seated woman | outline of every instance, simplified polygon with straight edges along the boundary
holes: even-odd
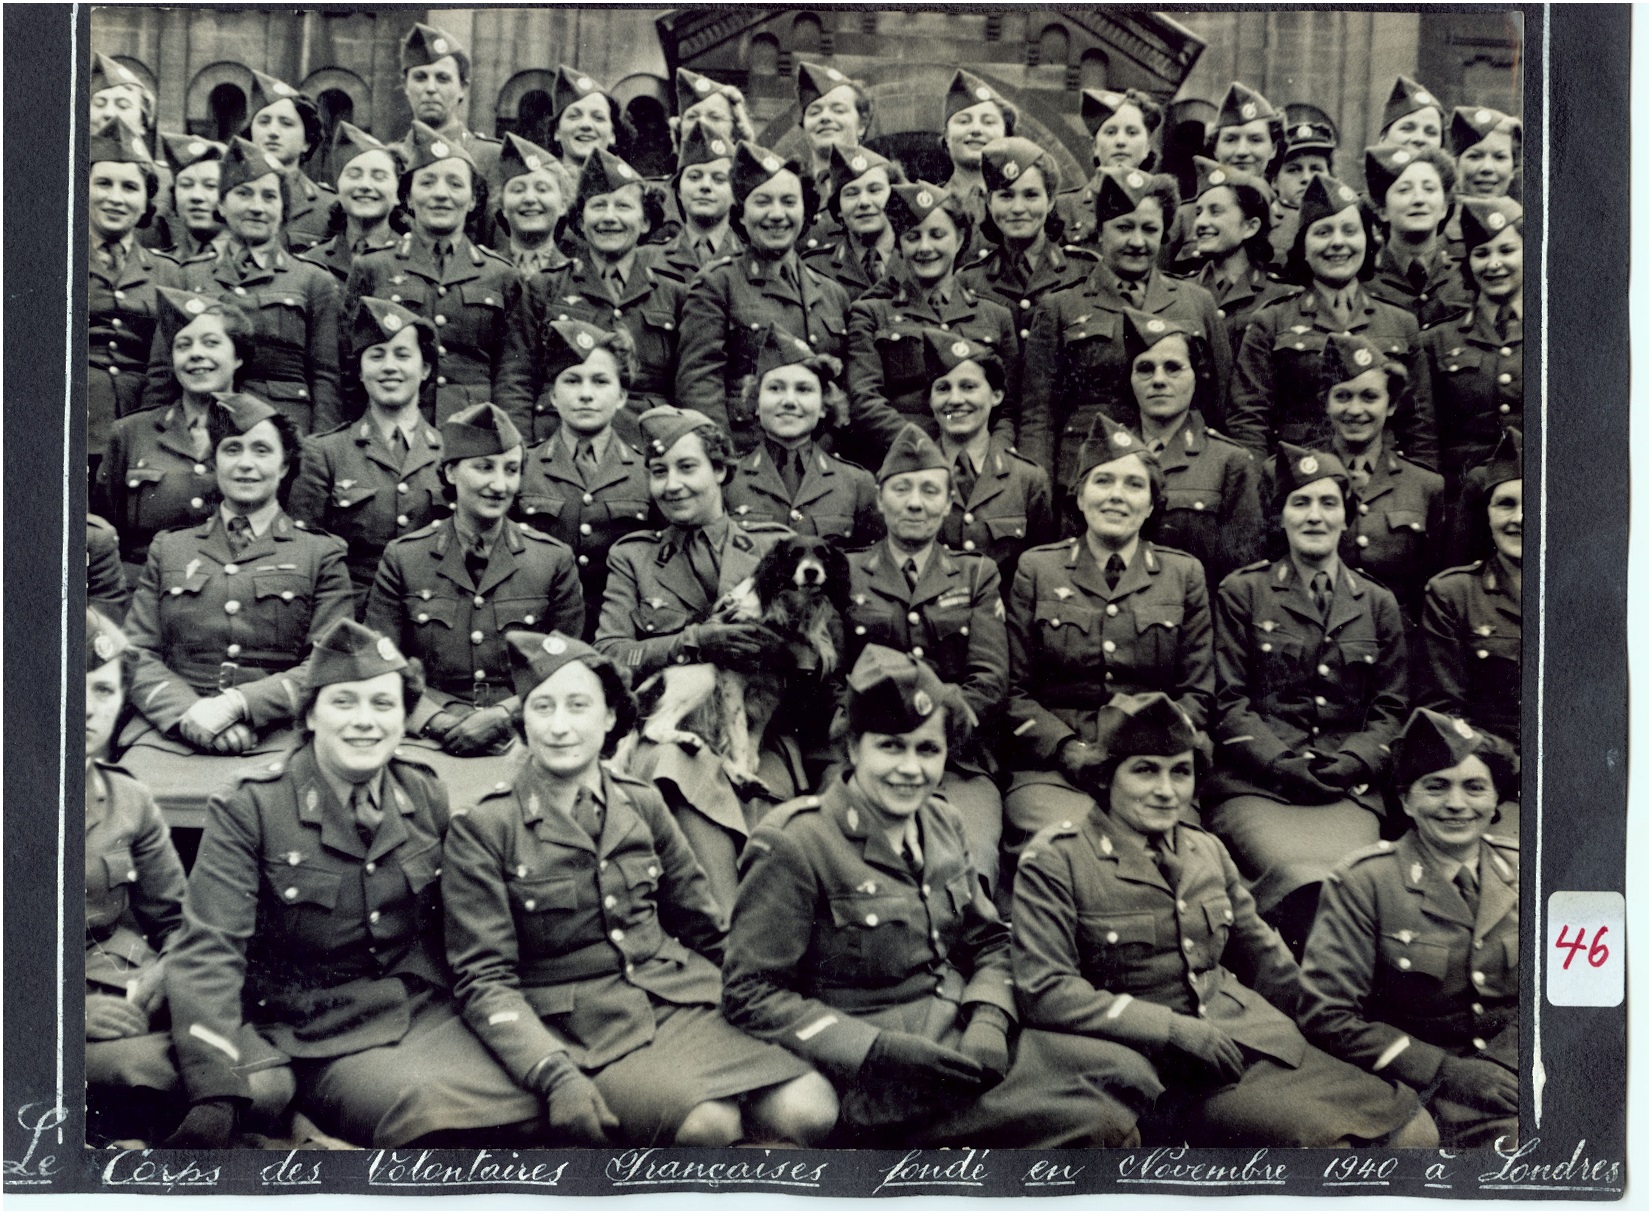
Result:
[[[836,1097],[825,1080],[781,1047],[765,1045],[730,1027],[719,1014],[721,957],[727,922],[691,849],[655,788],[601,763],[635,723],[635,703],[615,662],[574,638],[514,630],[506,637],[527,757],[510,777],[452,823],[442,873],[447,946],[465,1019],[521,1086],[544,1096],[552,1139],[579,1144],[691,1145],[720,1148],[751,1136],[811,1144],[825,1138],[836,1119]]]
[[[1339,552],[1350,519],[1357,517],[1357,497],[1343,464],[1333,454],[1283,444],[1269,507],[1283,537],[1278,558],[1244,567],[1221,582],[1216,599],[1217,707],[1213,732],[1219,763],[1205,796],[1208,826],[1225,842],[1252,886],[1259,913],[1278,926],[1296,953],[1303,944],[1316,908],[1319,885],[1340,858],[1379,839],[1382,783],[1389,766],[1388,748],[1408,708],[1408,655],[1400,609],[1391,591],[1351,571]]]
[[[1498,800],[1517,797],[1517,761],[1507,743],[1429,709],[1417,709],[1394,746],[1394,782],[1413,827],[1395,845],[1385,841],[1348,859],[1330,876],[1304,958],[1304,1028],[1324,1049],[1422,1093],[1435,1120],[1444,1146],[1461,1148],[1516,1143],[1518,1135],[1518,1050],[1519,856],[1516,841],[1489,834]]]
[[[726,950],[722,1008],[733,1025],[804,1056],[836,1084],[842,1102],[836,1140],[846,1146],[1111,1147],[1137,1143],[1137,1113],[1161,1090],[1145,1060],[1127,1049],[1039,1029],[1018,1029],[1006,927],[982,889],[957,814],[937,792],[949,750],[965,741],[968,713],[959,695],[921,661],[881,646],[868,646],[847,681],[848,768],[821,793],[782,807],[751,839]]]
[[[438,470],[444,459],[440,433],[425,421],[419,405],[438,369],[436,332],[429,321],[390,301],[368,296],[358,300],[346,339],[346,398],[362,394],[367,404],[364,418],[304,441],[304,458],[289,506],[295,521],[346,541],[357,617],[363,612],[384,550],[390,541],[444,517],[447,507]]]
[[[156,1144],[174,1129],[183,1113],[182,1092],[167,1021],[164,954],[183,924],[184,871],[165,824],[147,788],[108,759],[109,747],[125,704],[127,677],[133,654],[120,630],[98,611],[88,609],[86,620],[86,707],[85,868],[86,872],[85,1015],[88,1141],[94,1145],[134,1139]],[[259,1123],[268,1128],[291,1099],[293,1081],[289,1070],[277,1067],[247,1074]]]
[[[872,543],[884,530],[875,503],[875,481],[867,471],[825,451],[815,440],[835,422],[845,421],[848,404],[840,386],[841,364],[835,357],[817,355],[804,341],[773,323],[764,334],[754,374],[745,381],[743,411],[756,417],[763,441],[738,461],[724,494],[727,511],[739,520],[780,523],[799,533],[824,537],[846,546]]]
[[[1049,824],[1085,817],[1102,790],[1093,779],[1108,759],[1100,732],[1103,701],[1115,693],[1163,692],[1200,728],[1209,721],[1214,695],[1214,638],[1203,567],[1184,552],[1155,545],[1146,533],[1163,512],[1162,476],[1156,460],[1131,433],[1102,417],[1093,438],[1082,448],[1072,492],[1086,526],[1070,540],[1029,550],[1022,556],[1008,602],[1011,686],[1005,725],[1008,763],[1014,774],[1004,803],[1013,853]]]
[[[360,1147],[521,1147],[543,1140],[540,1098],[518,1087],[462,1022],[453,1001],[442,943],[441,852],[449,817],[447,795],[428,767],[396,757],[408,709],[419,697],[420,675],[389,639],[345,618],[318,639],[302,696],[303,744],[281,761],[258,768],[215,797],[190,879],[184,930],[169,953],[167,982],[175,1046],[191,1108],[167,1147],[215,1148],[227,1145],[254,1090],[248,1073],[291,1061],[301,1110],[325,1132]]]
[[[228,754],[282,750],[291,744],[290,728],[299,711],[311,644],[339,619],[353,615],[344,543],[298,529],[283,505],[302,464],[294,425],[272,405],[247,393],[220,394],[206,410],[206,427],[217,476],[219,503],[206,522],[155,536],[125,624],[135,651],[130,700],[137,711],[124,733],[125,761],[143,778],[177,771],[177,756],[201,752]]]
[[[391,638],[427,669],[429,682],[407,722],[406,733],[453,757],[500,755],[514,746],[513,704],[504,634],[511,629],[544,625],[577,637],[583,626],[584,602],[572,550],[551,536],[507,519],[520,484],[523,449],[520,433],[496,405],[480,404],[455,413],[441,428],[441,475],[451,499],[453,514],[387,544],[362,617],[369,627]],[[440,766],[444,778],[452,781],[460,770],[484,778],[473,766]]]
[[[1276,932],[1259,918],[1245,884],[1220,840],[1185,823],[1199,776],[1209,765],[1207,739],[1169,698],[1158,693],[1114,696],[1103,712],[1099,744],[1109,757],[1093,776],[1101,794],[1088,814],[1046,828],[1023,853],[1015,888],[1012,941],[1015,986],[1027,1025],[1125,1045],[1148,1056],[1167,1091],[1157,1102],[1152,1123],[1169,1143],[1206,1147],[1429,1147],[1437,1144],[1437,1130],[1408,1085],[1383,1080],[1309,1045],[1295,1022],[1302,1000],[1299,969]]]

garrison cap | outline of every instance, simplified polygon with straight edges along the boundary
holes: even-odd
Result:
[[[925,221],[932,212],[951,200],[949,192],[943,187],[924,181],[892,185],[885,209],[885,215],[897,238]]]
[[[1094,745],[1105,751],[1109,759],[1118,760],[1137,755],[1172,756],[1203,749],[1206,740],[1176,703],[1161,691],[1141,694],[1116,694],[1098,712]]]
[[[621,110],[615,100],[602,85],[587,74],[561,63],[557,69],[553,85],[552,103],[553,111],[548,127],[553,131],[562,113],[570,106],[596,93],[607,98],[613,120],[617,121]]]
[[[523,630],[508,630],[504,636],[514,690],[518,697],[524,698],[564,666],[575,661],[581,662],[592,670],[609,669],[622,675],[615,661],[581,640],[555,631],[546,634]]]
[[[1331,334],[1326,337],[1319,381],[1324,393],[1336,385],[1348,382],[1371,370],[1382,369],[1387,373],[1389,387],[1394,398],[1400,393],[1407,380],[1406,371],[1401,364],[1389,359],[1379,346],[1360,335],[1348,332]]]
[[[199,136],[158,131],[158,139],[166,164],[175,174],[197,163],[208,160],[222,160],[227,150],[226,144]]]
[[[506,134],[499,156],[496,177],[501,185],[516,177],[525,175],[544,168],[557,159],[553,153],[513,132]]]
[[[456,61],[461,81],[467,83],[470,75],[471,61],[466,49],[452,35],[438,27],[416,22],[402,40],[399,56],[400,68],[403,75],[413,68],[431,65],[449,55]]]
[[[1486,461],[1473,469],[1469,475],[1472,481],[1487,491],[1508,481],[1519,480],[1523,477],[1522,433],[1516,428],[1508,427],[1502,433],[1495,447]]]
[[[124,86],[138,88],[153,105],[154,100],[153,94],[134,71],[120,63],[111,56],[95,51],[92,56],[89,86],[89,94],[95,94],[109,88]]]
[[[391,301],[371,296],[361,296],[351,318],[349,350],[350,358],[355,358],[370,347],[378,345],[396,336],[404,327],[411,326],[419,335],[419,343],[428,359],[436,342],[435,331],[430,321]]]
[[[906,423],[896,435],[876,475],[877,484],[881,485],[891,478],[900,474],[933,469],[949,470],[953,463],[927,433],[913,423]]]
[[[1398,75],[1385,107],[1381,125],[1382,132],[1400,119],[1410,114],[1429,108],[1437,109],[1441,118],[1442,107],[1438,99],[1424,86],[1406,76]]]
[[[701,122],[693,122],[686,131],[680,145],[677,161],[678,174],[691,166],[722,159],[732,159],[735,150],[732,142],[714,133]]]
[[[1518,762],[1511,746],[1496,736],[1473,727],[1464,720],[1419,707],[1412,714],[1392,746],[1394,762],[1394,785],[1399,793],[1406,792],[1414,782],[1428,774],[1452,768],[1474,755],[1479,756],[1490,769],[1500,797],[1515,796]]]
[[[727,98],[731,106],[743,100],[742,95],[736,88],[684,67],[678,67],[675,75],[676,113],[678,117],[686,113],[689,108],[719,93]]]
[[[88,165],[103,162],[136,164],[145,167],[153,167],[153,161],[141,138],[117,118],[110,118],[90,136],[88,150]]]
[[[1157,458],[1129,429],[1104,414],[1095,415],[1088,437],[1081,446],[1070,486],[1072,493],[1078,490],[1089,473],[1097,467],[1131,456],[1137,457],[1150,469],[1158,466]]]
[[[1380,143],[1365,149],[1364,165],[1369,197],[1376,203],[1383,205],[1387,194],[1398,178],[1422,156],[1410,148],[1392,143]]]
[[[981,151],[981,171],[987,191],[993,192],[1009,187],[1029,169],[1041,170],[1046,192],[1051,196],[1060,189],[1060,176],[1057,163],[1051,154],[1031,140],[1015,135],[994,140]]]
[[[1522,122],[1515,117],[1491,108],[1479,106],[1455,107],[1451,114],[1448,132],[1448,148],[1457,157],[1486,138],[1502,123],[1510,123],[1513,127],[1514,143],[1521,138]]]
[[[228,148],[223,156],[218,189],[220,200],[228,195],[233,189],[272,173],[282,173],[280,163],[271,155],[261,150],[242,137],[234,136],[228,142]]]
[[[1124,91],[1084,89],[1081,94],[1081,117],[1090,136],[1096,135],[1101,127],[1123,106],[1131,104],[1139,109],[1148,131],[1155,131],[1162,123],[1161,107],[1148,95],[1132,88]]]
[[[1467,252],[1497,237],[1508,226],[1521,220],[1524,212],[1515,200],[1503,198],[1467,198],[1460,201],[1460,217],[1463,245]]]
[[[945,98],[945,122],[957,113],[976,105],[987,102],[995,103],[999,109],[1006,109],[1008,104],[999,91],[988,84],[980,77],[959,67],[951,79]]]
[[[844,85],[852,85],[858,92],[863,92],[862,82],[851,79],[835,68],[798,61],[796,69],[796,84],[799,107],[804,114],[808,107],[824,95]]]
[[[642,185],[642,178],[634,168],[610,151],[598,148],[593,150],[585,161],[579,176],[571,212],[575,217],[581,216],[585,205],[590,199],[613,193],[631,185]]]
[[[1166,338],[1178,334],[1186,336],[1189,351],[1190,338],[1198,335],[1186,325],[1171,317],[1147,313],[1127,306],[1123,315],[1123,336],[1125,357],[1131,367],[1132,360]]]
[[[645,458],[662,457],[687,433],[707,425],[719,430],[715,421],[697,410],[661,405],[643,412],[636,420],[643,439],[642,451]]]
[[[832,145],[830,154],[829,171],[834,192],[838,194],[843,187],[876,168],[890,166],[892,162],[887,158],[866,147],[857,147],[845,149],[838,145]]]
[[[758,386],[768,373],[779,368],[795,365],[804,365],[828,381],[827,369],[820,367],[818,354],[806,342],[776,322],[771,322],[764,328],[755,366],[755,376]]]
[[[740,205],[756,189],[783,171],[789,170],[801,178],[802,172],[798,162],[782,158],[775,152],[746,140],[740,140],[734,153],[731,177],[735,204]]]
[[[973,361],[983,369],[991,363],[1001,368],[1001,358],[992,347],[984,343],[971,340],[957,333],[926,327],[923,331],[926,374],[930,382],[949,373],[964,362]]]
[[[1272,188],[1262,177],[1231,167],[1201,156],[1193,156],[1197,180],[1195,197],[1199,199],[1210,190],[1223,186],[1246,186],[1257,191],[1269,204],[1273,197]]]
[[[1339,482],[1343,494],[1347,491],[1350,481],[1347,471],[1338,457],[1331,453],[1309,449],[1285,442],[1280,442],[1276,461],[1275,494],[1277,502],[1298,488],[1324,478],[1331,478]]]
[[[582,364],[598,349],[611,349],[612,333],[581,320],[570,319],[550,322],[543,332],[542,369],[546,379],[553,381],[564,369]],[[615,361],[624,362],[620,352],[613,351]]]
[[[390,152],[392,162],[399,164],[394,151],[371,134],[347,121],[340,121],[337,127],[332,162],[339,171],[354,159],[369,152],[376,151]]]
[[[1135,168],[1107,167],[1098,170],[1099,183],[1095,198],[1096,223],[1102,224],[1120,216],[1131,214],[1164,178]],[[1177,199],[1177,186],[1171,192]],[[1173,178],[1165,178],[1171,184]]]
[[[443,442],[443,463],[483,456],[501,455],[523,444],[522,436],[508,416],[494,404],[483,401],[452,414],[439,428]]]
[[[228,420],[230,433],[244,434],[263,421],[279,416],[279,410],[256,395],[245,392],[214,392],[214,403],[207,409]]]
[[[408,666],[407,660],[390,638],[357,622],[353,618],[345,617],[335,622],[315,643],[307,677],[308,688],[315,690],[334,684],[366,680],[394,671],[404,671]]]
[[[122,655],[128,648],[128,642],[122,630],[96,608],[88,607],[86,611],[86,648],[85,661],[87,674]]]
[[[450,140],[426,124],[415,119],[411,124],[403,145],[410,147],[411,155],[402,176],[409,174],[445,159],[457,159],[469,166],[473,177],[478,173],[478,167],[473,157],[463,146]]]
[[[213,294],[187,289],[179,289],[156,285],[156,318],[163,346],[169,348],[177,333],[201,315],[215,315],[223,317],[225,330],[229,334],[250,338],[254,332],[247,314],[234,303]]]
[[[302,117],[307,109],[309,121],[319,123],[319,110],[314,100],[288,83],[270,75],[251,69],[254,82],[247,104],[247,124],[249,130],[251,121],[260,111],[284,100],[291,100]]]
[[[903,652],[874,643],[865,647],[847,678],[847,717],[851,733],[906,734],[919,728],[938,708],[951,706],[953,693],[927,663]]]
[[[1216,131],[1224,127],[1239,126],[1260,119],[1272,119],[1280,123],[1283,118],[1263,95],[1240,81],[1233,81],[1224,98],[1214,124],[1211,130]]]
[[[1312,178],[1302,195],[1300,207],[1299,231],[1303,232],[1319,221],[1335,215],[1357,204],[1358,198],[1355,190],[1338,179],[1323,173],[1316,173]]]

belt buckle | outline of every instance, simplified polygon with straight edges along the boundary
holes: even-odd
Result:
[[[491,683],[487,681],[475,681],[473,687],[473,703],[478,709],[491,707]]]
[[[220,691],[226,691],[235,687],[237,683],[237,677],[240,665],[234,662],[227,661],[220,663],[220,670],[218,684]]]

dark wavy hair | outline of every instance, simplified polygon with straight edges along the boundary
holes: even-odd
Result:
[[[960,262],[969,246],[974,228],[974,222],[961,200],[947,192],[944,200],[934,210],[942,212],[951,218],[957,229],[958,235],[958,247],[952,269],[953,273],[960,269]],[[897,234],[895,238],[895,249],[903,258],[903,234]]]
[[[289,417],[278,410],[269,420],[280,438],[288,468],[277,489],[277,500],[284,509],[290,491],[297,479],[302,462],[302,449],[301,438],[295,424]],[[243,433],[235,429],[226,410],[215,403],[207,408],[206,419],[210,448],[214,457],[223,440]]]
[[[636,726],[639,720],[638,704],[630,688],[628,675],[615,661],[585,664],[599,680],[608,709],[615,714],[615,723],[605,736],[601,754],[603,758],[611,758],[617,746]],[[511,715],[511,721],[518,736],[525,742],[524,719],[525,697],[518,697]],[[572,660],[583,663],[582,659]]]
[[[821,354],[798,362],[816,375],[820,381],[823,410],[813,433],[846,426],[849,420],[849,401],[841,383],[843,363],[833,356]],[[760,378],[752,373],[742,378],[739,394],[740,419],[759,419],[758,404],[760,392]]]
[[[154,166],[139,163],[139,167],[144,185],[145,193],[145,206],[135,226],[139,229],[148,229],[153,222],[157,213],[158,199],[160,186],[158,174]],[[137,163],[137,162],[94,162],[99,163]]]
[[[412,715],[427,686],[426,672],[422,660],[414,657],[407,657],[407,667],[401,671],[402,679],[402,697],[404,713],[408,718]],[[305,684],[303,699],[295,720],[306,743],[314,734],[306,724],[306,718],[317,702],[320,693],[326,685],[311,685]]]
[[[1256,234],[1243,242],[1243,247],[1252,265],[1264,266],[1269,264],[1274,255],[1270,234],[1272,225],[1270,204],[1260,190],[1248,183],[1227,182],[1245,218],[1260,220],[1260,227]]]
[[[276,176],[281,207],[281,220],[280,227],[283,233],[291,212],[291,192],[287,177],[275,169],[271,169],[267,172]],[[214,218],[227,229],[227,224],[221,208],[222,201],[232,190],[249,183],[243,182],[226,190],[220,178],[219,201],[214,210]],[[269,174],[261,174],[250,180],[254,181]]]
[[[800,167],[794,160],[785,162],[782,168],[792,172],[799,178],[802,201],[803,215],[794,246],[799,246],[820,208],[821,204],[817,185],[810,174]],[[736,195],[728,214],[728,224],[745,245],[750,245],[748,233],[744,226],[742,213],[749,198],[740,200]]]
[[[883,166],[887,173],[889,185],[909,184],[910,181],[902,162],[896,159],[890,159],[887,165]],[[841,222],[840,197],[840,190],[832,190],[831,194],[824,202],[825,211]]]
[[[1274,180],[1285,155],[1285,145],[1286,115],[1279,111],[1266,119],[1268,132],[1274,145],[1273,154],[1261,174],[1268,182]],[[1204,154],[1208,159],[1220,161],[1215,152],[1221,127],[1214,126],[1209,128],[1206,138]],[[1244,124],[1227,124],[1229,125],[1248,125]]]
[[[1363,262],[1354,276],[1359,281],[1366,281],[1373,276],[1381,242],[1376,219],[1366,198],[1359,198],[1356,206],[1365,236],[1365,253]],[[1293,243],[1288,252],[1282,278],[1289,283],[1309,288],[1313,285],[1314,275],[1306,262],[1304,250],[1308,227],[1302,224],[1295,234]]]
[[[1466,249],[1458,262],[1459,271],[1466,288],[1475,296],[1479,289],[1479,285],[1471,268],[1471,249]],[[1509,224],[1507,228],[1516,230],[1520,237],[1524,235],[1524,218],[1520,216]],[[1504,233],[1504,228],[1490,239],[1496,239]]]
[[[1150,498],[1150,512],[1141,526],[1139,537],[1144,540],[1153,540],[1166,514],[1167,505],[1165,476],[1158,461],[1141,457],[1147,470]],[[1083,470],[1064,490],[1068,517],[1082,522],[1078,537],[1085,535],[1086,527],[1083,513],[1079,505],[1080,493],[1088,474],[1096,465]]]

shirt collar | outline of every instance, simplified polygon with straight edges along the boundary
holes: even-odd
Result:
[[[501,519],[488,536],[473,530],[461,523],[458,515],[454,513],[452,519],[455,532],[466,551],[479,549],[489,553],[503,533],[503,520]]]
[[[561,440],[570,458],[576,455],[579,443],[587,439],[591,446],[592,452],[598,463],[604,459],[613,433],[612,426],[605,427],[598,435],[586,437],[579,435],[562,425],[560,432]]]
[[[924,571],[936,547],[936,541],[930,541],[923,549],[915,553],[908,553],[903,550],[893,548],[890,541],[890,556],[894,559],[896,568],[902,573],[907,560],[915,560],[918,579]]]
[[[1366,451],[1359,456],[1345,451],[1337,437],[1333,444],[1334,452],[1342,461],[1348,470],[1352,470],[1354,461],[1367,460],[1369,472],[1377,467],[1383,454],[1383,434],[1376,436]]]
[[[278,501],[272,501],[254,512],[245,513],[255,537],[261,537],[267,534],[274,520],[280,512],[280,505]],[[242,513],[231,510],[227,504],[220,504],[220,514],[226,528],[231,516]]]
[[[1125,569],[1131,566],[1134,556],[1137,551],[1141,538],[1137,534],[1124,546],[1115,553],[1122,558]],[[1110,554],[1106,554],[1103,558],[1096,555],[1092,547],[1088,545],[1084,536],[1082,548],[1088,553],[1102,572],[1108,563]]]
[[[1417,849],[1425,859],[1426,863],[1440,875],[1444,882],[1452,884],[1461,869],[1467,869],[1475,876],[1481,876],[1480,860],[1481,844],[1464,860],[1448,856],[1437,851],[1430,847],[1422,836],[1416,830],[1415,841]]]
[[[371,806],[377,809],[383,809],[383,790],[384,770],[380,769],[373,773],[360,787],[340,779],[317,764],[316,768],[336,798],[339,804],[346,812],[350,810],[354,793],[357,788],[364,788]]]

